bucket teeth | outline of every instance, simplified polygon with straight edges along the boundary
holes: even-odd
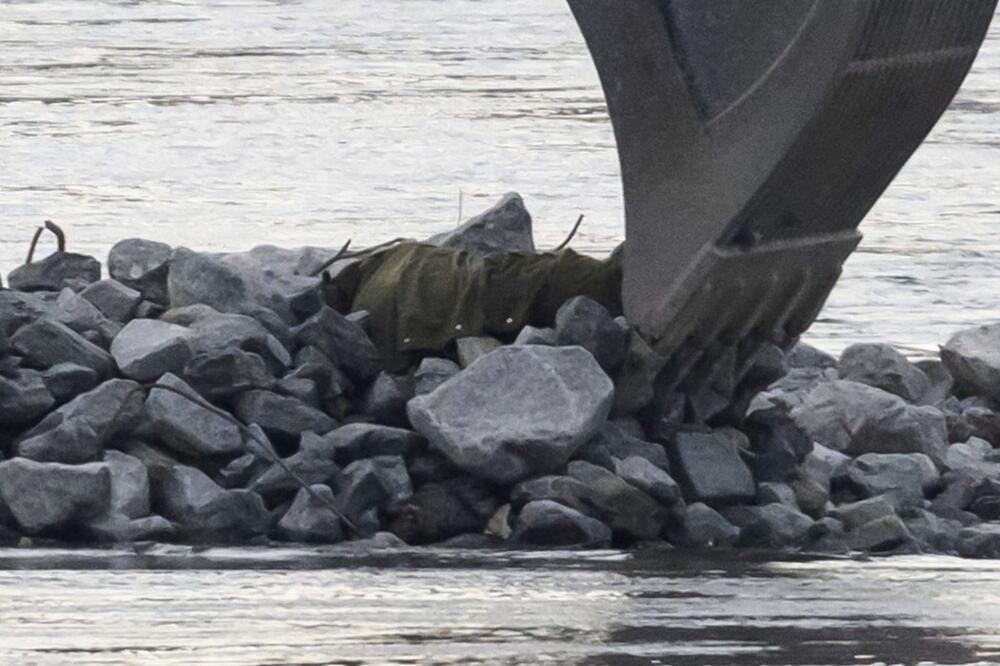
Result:
[[[569,0],[601,75],[618,143],[625,195],[626,240],[623,299],[627,316],[657,351],[670,359],[659,385],[670,394],[682,386],[697,390],[712,384],[720,349],[757,349],[770,344],[786,350],[814,322],[860,237],[856,228],[950,104],[974,61],[998,5],[994,0]]]

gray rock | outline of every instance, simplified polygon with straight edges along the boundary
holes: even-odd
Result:
[[[274,382],[272,387],[275,392],[281,395],[292,398],[303,404],[315,409],[320,409],[322,406],[322,397],[317,382],[312,379],[301,377],[285,377]]]
[[[108,271],[111,277],[125,285],[140,292],[145,299],[160,304],[168,304],[167,279],[172,251],[171,247],[162,243],[140,239],[127,239],[118,242],[112,248],[108,257]]]
[[[977,437],[987,441],[993,446],[1000,444],[1000,414],[992,409],[976,405],[964,407],[962,414],[962,418],[969,428],[970,436]]]
[[[140,424],[144,394],[139,385],[132,381],[116,379],[105,382],[95,389],[83,394],[51,413],[22,436],[17,447],[20,455],[47,462],[80,463],[98,459],[104,447],[113,444],[115,440],[132,432]]]
[[[106,452],[104,460],[110,470],[111,482],[111,491],[110,508],[113,513],[119,514],[131,519],[138,519],[148,516],[150,512],[150,490],[148,470],[141,460],[121,452],[112,450]]]
[[[322,259],[315,263],[304,255],[309,253],[310,248],[290,250],[269,245],[255,247],[248,252],[228,253],[211,257],[241,279],[248,298],[253,303],[276,313],[287,325],[313,315],[323,306],[320,277],[309,277],[318,265],[336,253],[336,250],[326,250]]]
[[[246,424],[256,424],[276,443],[297,441],[302,433],[309,432],[324,434],[339,426],[336,421],[322,412],[306,405],[293,398],[262,390],[251,390],[241,395],[236,404],[235,415]]]
[[[424,445],[424,439],[418,434],[408,430],[372,424],[355,423],[342,426],[327,434],[324,439],[331,442],[333,453],[339,463],[346,464],[362,459],[378,456],[408,456]]]
[[[790,369],[809,368],[833,368],[837,366],[837,360],[831,355],[805,343],[799,342],[786,355],[786,361]]]
[[[865,497],[871,497],[892,492],[893,497],[905,502],[919,501],[927,494],[933,493],[940,485],[940,474],[930,458],[922,454],[866,454],[853,461],[848,470],[848,477],[851,484]]]
[[[813,450],[813,443],[810,437],[792,421],[790,417],[780,409],[773,408],[755,411],[746,418],[740,428],[747,436],[754,455],[752,462],[753,471],[757,480],[778,482],[787,480],[795,475],[798,467]]]
[[[114,362],[109,354],[66,326],[53,321],[42,319],[19,329],[11,339],[12,348],[25,358],[28,364],[42,369],[69,362],[93,369],[102,378],[110,377],[114,370]]]
[[[976,497],[976,490],[982,480],[965,472],[953,473],[949,472],[942,477],[943,490],[932,501],[930,509],[939,515],[953,515],[968,508]]]
[[[216,484],[200,470],[185,465],[151,468],[151,494],[154,511],[179,525],[184,538],[195,541],[226,542],[237,542],[265,533],[268,523],[268,514],[262,498],[255,493],[244,490],[225,490]]]
[[[62,363],[51,367],[43,372],[41,376],[45,386],[55,399],[56,403],[63,403],[81,394],[91,390],[97,386],[99,382],[98,374],[95,370],[73,363]]]
[[[484,358],[430,394],[414,398],[408,405],[409,417],[415,428],[429,440],[431,448],[442,453],[455,465],[476,476],[502,483],[510,483],[559,468],[595,433],[609,415],[614,387],[592,356],[582,349],[526,346],[503,348]]]
[[[872,521],[882,518],[896,515],[894,504],[883,496],[877,496],[871,498],[852,503],[841,505],[830,512],[830,516],[842,522],[846,530],[852,530]]]
[[[81,465],[68,465],[36,462],[22,458],[16,458],[0,463],[0,496],[9,508],[20,528],[29,534],[52,534],[68,530],[85,520],[105,513],[110,506],[111,486],[110,475],[107,465],[100,463]]]
[[[741,533],[741,529],[729,522],[726,518],[704,503],[695,503],[687,506],[683,523],[671,532],[671,540],[681,546],[697,548],[728,547],[735,545],[739,540]]]
[[[335,506],[334,496],[329,486],[317,484],[309,487],[315,496],[303,488],[299,490],[292,505],[279,523],[277,532],[281,538],[290,541],[304,543],[319,543],[328,544],[337,543],[345,539],[340,519],[329,507]]]
[[[974,493],[973,499],[968,508],[970,512],[982,519],[988,521],[995,521],[1000,520],[1000,480],[996,479],[986,479],[977,484]]]
[[[235,348],[258,354],[263,358],[272,372],[279,373],[291,365],[292,359],[286,347],[257,320],[245,315],[222,313],[201,304],[167,311],[160,320],[190,328],[194,335],[191,339],[192,346],[196,354]]]
[[[144,300],[138,305],[134,314],[134,318],[151,319],[159,319],[168,309],[164,306],[147,300]]]
[[[531,502],[546,500],[554,501],[588,515],[595,514],[595,508],[590,504],[588,497],[590,491],[587,485],[577,479],[566,476],[549,475],[520,482],[511,489],[510,500],[513,508],[518,509]]]
[[[800,475],[819,482],[828,487],[832,481],[845,477],[852,460],[849,456],[819,444],[813,444],[813,448],[803,461],[800,467]]]
[[[170,540],[176,537],[178,532],[177,526],[160,516],[149,516],[133,519],[120,514],[113,513],[101,516],[86,523],[86,530],[92,539],[102,543],[124,543],[144,541],[157,541]]]
[[[355,382],[365,383],[375,378],[381,370],[381,361],[377,350],[373,343],[362,328],[331,308],[325,307],[315,315],[293,330],[294,339],[299,346],[312,345],[333,361]]]
[[[614,417],[636,414],[653,401],[656,378],[666,363],[666,358],[655,352],[637,331],[630,330],[623,361],[615,379],[615,395],[612,413]]]
[[[59,294],[46,313],[44,318],[64,325],[72,330],[82,334],[97,331],[102,333],[112,331],[115,325],[106,318],[94,305],[70,288],[65,288]]]
[[[83,420],[78,419],[61,422],[57,427],[45,431],[40,434],[28,436],[17,444],[16,449],[17,455],[39,462],[77,464],[100,461],[103,451],[101,441],[91,425]]]
[[[884,391],[854,382],[836,381],[818,385],[800,406],[792,412],[793,418],[813,439],[831,448],[855,456],[870,453],[924,453],[937,462],[943,462],[947,446],[947,429],[944,414],[935,408],[908,405],[900,398]]]
[[[535,252],[533,237],[532,219],[520,195],[508,192],[493,208],[469,220],[455,230],[433,236],[426,242],[440,247],[457,248],[471,252],[484,254],[518,252]]]
[[[680,432],[668,447],[675,474],[685,490],[686,497],[692,502],[702,502],[712,505],[752,501],[756,494],[756,489],[752,473],[741,458],[736,444],[730,439],[719,433]]]
[[[759,484],[757,489],[756,504],[763,506],[776,503],[785,505],[799,511],[799,506],[794,489],[789,485],[785,483],[765,482]]]
[[[502,347],[503,343],[493,337],[485,336],[467,337],[460,338],[455,341],[459,362],[462,367],[467,367],[480,358]]]
[[[839,373],[841,378],[875,387],[898,396],[911,403],[918,402],[931,386],[930,381],[924,373],[890,345],[862,343],[850,346],[842,353],[839,364]]]
[[[587,490],[586,499],[603,522],[607,523],[614,532],[625,535],[628,539],[645,540],[658,538],[667,526],[670,519],[669,513],[647,494],[604,468],[582,461],[574,461],[567,466],[567,475],[585,486]]]
[[[867,552],[878,552],[890,550],[911,540],[912,538],[902,520],[894,515],[879,518],[860,526],[848,533],[848,543],[852,549]]]
[[[945,459],[945,468],[951,471],[963,473],[975,479],[980,480],[990,477],[995,478],[1000,478],[1000,457],[990,443],[984,440],[973,437],[966,442],[953,444],[948,447]]]
[[[942,361],[929,359],[917,361],[915,365],[928,379],[930,386],[921,398],[918,404],[931,405],[937,405],[954,394],[955,384],[954,379]]]
[[[15,378],[10,379],[0,376],[0,426],[7,426],[27,424],[47,413],[56,404],[56,400],[47,387],[42,376],[35,372],[21,370]]]
[[[337,504],[346,516],[355,522],[366,511],[373,508],[383,511],[392,512],[396,510],[413,495],[413,488],[404,460],[398,456],[378,456],[368,459],[355,461],[346,467],[338,477]]]
[[[960,535],[963,529],[962,523],[956,520],[943,518],[923,509],[915,509],[912,514],[905,517],[904,521],[907,531],[919,546],[922,552],[929,553],[956,554],[959,548]]]
[[[814,523],[812,519],[793,508],[782,504],[771,504],[764,506],[735,507],[723,513],[741,529],[740,545],[767,548],[782,548],[800,546],[805,542]]]
[[[616,460],[614,472],[618,476],[631,485],[643,491],[663,505],[672,506],[683,503],[680,487],[669,474],[653,464],[645,458],[637,456],[631,456],[621,460]]]
[[[388,528],[407,543],[418,544],[438,543],[450,538],[469,532],[482,532],[489,518],[476,511],[455,485],[439,482],[431,482],[421,486],[412,497],[401,504],[394,512]]]
[[[144,441],[136,439],[130,439],[122,444],[120,450],[140,460],[147,468],[147,470],[151,470],[157,467],[169,467],[181,464],[179,460],[169,451],[158,446],[149,444]]]
[[[954,335],[941,350],[941,359],[955,380],[957,389],[964,394],[1000,399],[1000,323],[963,330]]]
[[[158,320],[136,319],[127,324],[113,340],[110,351],[122,373],[129,378],[145,382],[151,381],[168,372],[178,373],[193,356],[191,341],[192,333],[186,328]]]
[[[629,331],[618,324],[605,307],[586,296],[579,296],[571,299],[560,307],[556,315],[556,330],[563,345],[576,345],[582,347],[591,353],[603,369],[611,375],[615,374],[623,361],[628,343]]]
[[[644,458],[667,473],[670,471],[670,463],[667,457],[667,452],[662,445],[645,441],[631,435],[618,425],[610,422],[601,426],[597,433],[587,444],[585,449],[581,452],[581,456],[589,462],[605,467],[613,471],[615,459],[622,460],[634,456]]]
[[[278,460],[279,456],[262,430],[257,426],[249,426],[251,436],[246,439],[248,452],[230,462],[218,472],[215,480],[223,487],[228,489],[244,487],[250,484],[251,480],[260,477]]]
[[[407,414],[407,397],[398,380],[387,373],[381,372],[365,391],[361,398],[358,409],[360,413],[373,419],[380,424],[404,427],[408,425]]]
[[[460,372],[462,368],[456,363],[447,359],[435,358],[424,358],[415,373],[415,395],[424,395],[432,392],[446,381]]]
[[[993,525],[985,525],[961,530],[958,546],[959,554],[963,557],[973,559],[1000,559],[1000,527]]]
[[[175,249],[171,257],[167,283],[169,302],[173,309],[193,305],[206,305],[222,313],[244,313],[257,306],[247,282],[240,273],[221,262],[217,257],[192,251],[184,247]]]
[[[0,327],[7,336],[11,336],[19,328],[47,315],[56,300],[56,295],[49,293],[27,293],[0,289]]]
[[[529,503],[523,507],[517,519],[512,537],[514,542],[527,545],[551,547],[581,547],[588,548],[607,547],[611,543],[612,531],[608,526],[599,521],[553,501],[543,500]]]
[[[804,513],[815,519],[819,519],[825,515],[831,499],[831,488],[829,484],[825,484],[819,480],[806,477],[792,480],[791,485],[798,508]]]
[[[250,483],[249,488],[261,495],[272,505],[293,494],[301,487],[295,477],[308,485],[327,484],[336,478],[340,469],[334,460],[335,446],[330,435],[322,437],[313,433],[307,433],[302,436],[300,450],[294,454],[282,460],[283,465],[272,463]],[[295,476],[290,475],[285,468],[292,471]]]
[[[782,378],[770,386],[753,399],[748,409],[749,414],[761,409],[777,408],[787,413],[801,406],[809,394],[819,385],[838,379],[838,371],[834,368],[793,368]]]
[[[194,389],[210,400],[225,400],[250,390],[270,388],[274,383],[274,378],[269,374],[267,366],[262,356],[233,347],[224,349],[214,349],[196,354],[183,366],[183,375]]]
[[[458,550],[486,550],[500,548],[504,546],[506,540],[491,534],[465,533],[455,536],[434,545],[439,548]]]
[[[163,443],[180,453],[187,455],[228,455],[244,452],[244,447],[239,427],[221,416],[184,397],[201,398],[191,387],[174,375],[167,373],[156,382],[180,391],[182,395],[161,389],[151,390],[145,404],[147,418]]]
[[[549,346],[558,346],[560,343],[558,333],[552,328],[538,328],[528,325],[522,329],[513,343],[516,346],[536,345]]]
[[[15,268],[8,275],[8,284],[10,289],[23,292],[46,291],[59,291],[67,286],[77,286],[92,283],[100,279],[101,263],[90,256],[71,253],[53,253],[44,259]]]
[[[131,319],[143,298],[142,293],[114,279],[105,279],[91,284],[81,292],[81,296],[92,303],[105,317],[118,322],[125,323]]]

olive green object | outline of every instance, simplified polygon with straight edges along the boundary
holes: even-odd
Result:
[[[341,271],[326,283],[326,298],[332,307],[345,312],[364,310],[370,312],[369,333],[389,367],[397,366],[403,352],[443,350],[452,340],[467,336],[490,335],[504,340],[514,337],[525,325],[551,326],[558,308],[570,298],[584,294],[605,306],[615,316],[621,315],[621,252],[616,252],[603,261],[567,250],[551,253],[510,253],[485,256],[458,249],[419,244],[404,244],[364,258]]]

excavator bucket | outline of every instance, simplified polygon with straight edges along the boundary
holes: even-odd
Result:
[[[856,228],[946,110],[974,62],[996,10],[997,0],[569,0],[600,74],[617,140],[624,186],[626,241],[623,298],[627,317],[668,361],[665,390],[694,391],[725,376],[731,390],[742,380],[762,349],[790,346],[814,321],[861,236]]]

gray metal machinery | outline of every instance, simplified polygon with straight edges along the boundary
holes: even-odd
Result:
[[[860,242],[859,224],[947,109],[977,56],[997,7],[997,0],[568,0],[586,39],[602,81],[616,135],[623,178],[627,235],[623,297],[627,316],[669,360],[665,390],[696,391],[707,382],[724,383],[717,391],[735,390],[761,350],[773,344],[786,349],[812,324],[840,275],[843,263]]]

